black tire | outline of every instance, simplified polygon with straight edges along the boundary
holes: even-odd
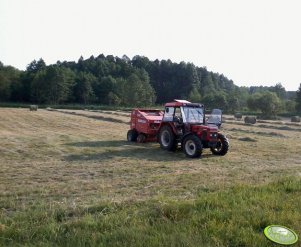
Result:
[[[210,148],[212,153],[215,155],[219,155],[221,156],[225,155],[228,151],[229,147],[229,142],[227,138],[222,134],[219,133],[218,136],[218,140],[217,145],[214,149],[213,147]]]
[[[132,129],[128,131],[127,134],[127,140],[131,142],[136,142],[137,140],[138,134],[136,130]]]
[[[195,135],[188,135],[188,136],[184,138],[183,145],[183,149],[187,157],[193,158],[197,158],[201,156],[202,152],[202,144],[200,139]]]
[[[170,151],[175,151],[177,147],[177,144],[175,136],[170,126],[164,126],[160,129],[158,139],[159,139],[160,147],[165,150]]]
[[[137,142],[140,143],[144,143],[146,141],[146,137],[145,134],[140,133],[137,138]]]

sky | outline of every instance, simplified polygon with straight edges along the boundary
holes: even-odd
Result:
[[[29,63],[35,59],[43,58],[46,64],[52,64],[58,61],[77,61],[80,56],[87,58],[101,54],[121,57],[125,54],[131,58],[136,55],[147,56],[150,60],[161,59],[170,59],[174,62],[190,62],[200,67],[206,66],[208,70],[223,74],[239,86],[270,86],[280,83],[288,90],[296,91],[301,83],[301,25],[301,0],[295,0],[158,0],[0,0],[0,62],[24,70]]]

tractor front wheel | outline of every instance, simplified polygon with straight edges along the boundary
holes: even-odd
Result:
[[[177,144],[175,136],[170,126],[164,126],[160,129],[159,136],[158,140],[159,138],[160,147],[165,150],[171,151],[175,151],[177,147]]]
[[[128,131],[127,134],[127,140],[131,142],[136,142],[137,140],[138,134],[136,130],[132,129]]]
[[[191,158],[196,158],[201,156],[202,152],[202,144],[200,139],[195,135],[189,135],[184,139],[183,143],[184,151],[186,155],[187,156]]]
[[[219,155],[221,156],[225,155],[228,151],[229,147],[229,142],[227,138],[225,138],[227,137],[221,134],[218,134],[218,140],[217,142],[216,147],[213,148],[213,147],[210,148],[212,153],[215,155]]]

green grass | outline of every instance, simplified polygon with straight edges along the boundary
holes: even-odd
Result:
[[[52,111],[40,110],[31,113],[28,109],[0,108],[0,246],[230,246],[275,246],[263,236],[263,228],[270,224],[282,224],[295,230],[301,236],[301,161],[300,124],[288,128],[287,123],[267,121],[251,126],[234,120],[223,125],[221,131],[227,135],[230,141],[230,149],[228,154],[221,157],[212,155],[209,149],[205,150],[201,159],[188,159],[180,149],[175,152],[166,152],[160,149],[158,143],[130,143],[126,141],[129,117],[127,112],[62,110]]]
[[[297,233],[301,233],[301,216],[300,212],[301,198],[301,179],[290,177],[265,185],[258,186],[242,185],[237,185],[231,188],[200,191],[195,200],[184,201],[161,198],[147,201],[97,204],[86,207],[63,207],[57,204],[40,200],[34,201],[29,205],[24,206],[18,196],[2,197],[0,203],[1,212],[0,245],[5,246],[254,246],[274,246],[271,242],[264,237],[263,228],[271,224],[281,224],[294,229]]]

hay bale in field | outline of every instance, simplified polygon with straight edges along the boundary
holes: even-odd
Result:
[[[299,116],[292,116],[291,118],[291,122],[300,122],[301,121]]]
[[[38,106],[36,105],[30,105],[30,108],[29,106],[30,111],[37,111],[38,110]]]
[[[241,120],[242,118],[242,114],[238,112],[234,114],[234,118],[237,120]]]
[[[248,116],[247,115],[244,119],[244,122],[247,124],[255,124],[256,122],[256,117]]]
[[[49,111],[54,111],[56,110],[50,107],[47,107],[46,110]]]

